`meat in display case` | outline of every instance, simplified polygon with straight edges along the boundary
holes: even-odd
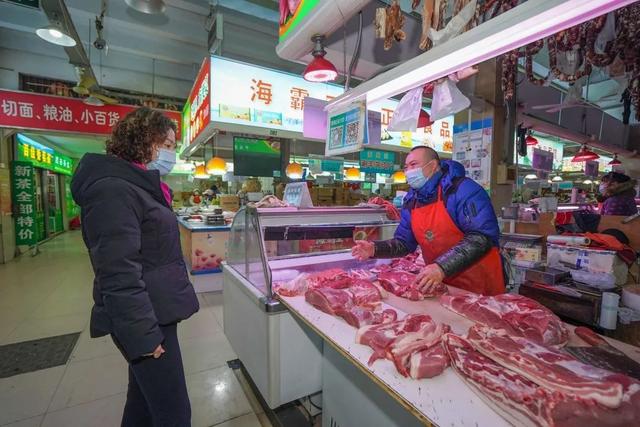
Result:
[[[300,274],[323,271],[333,268],[348,270],[357,267],[361,269],[374,266],[375,262],[358,263],[351,257],[350,249],[355,239],[377,240],[391,238],[398,222],[389,220],[384,209],[371,207],[327,208],[259,208],[245,207],[236,214],[230,231],[226,261],[223,265],[224,277],[224,331],[239,359],[269,406],[273,408],[320,391],[322,387],[322,362],[323,340],[298,319],[293,317],[282,303],[275,297],[274,284],[291,280]]]

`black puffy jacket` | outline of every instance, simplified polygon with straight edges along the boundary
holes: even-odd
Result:
[[[164,339],[158,326],[178,322],[189,317],[200,309],[197,298],[188,277],[181,250],[177,220],[161,190],[159,174],[154,170],[147,171],[114,156],[87,154],[81,160],[73,178],[71,189],[75,201],[81,208],[82,232],[90,257],[95,276],[93,290],[94,305],[91,315],[90,330],[92,338],[112,333],[121,345],[128,359],[133,360],[152,352]]]

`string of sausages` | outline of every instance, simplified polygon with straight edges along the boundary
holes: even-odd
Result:
[[[602,16],[557,33],[551,36],[505,54],[502,59],[502,88],[505,101],[513,99],[519,58],[524,58],[526,78],[535,85],[544,85],[548,79],[537,78],[533,72],[533,57],[540,53],[546,42],[548,50],[550,74],[558,80],[571,83],[591,73],[594,67],[606,67],[615,65],[618,60],[629,77],[629,95],[636,112],[636,118],[640,120],[640,51],[638,47],[640,43],[640,4],[636,3],[613,12],[616,24],[614,39],[605,44],[601,52],[596,51],[597,40],[607,21],[607,16]],[[581,64],[570,71],[560,69],[558,62],[559,55],[581,59]],[[488,0],[481,11],[494,5],[499,0]]]

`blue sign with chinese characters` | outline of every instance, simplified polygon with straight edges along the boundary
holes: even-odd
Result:
[[[365,149],[360,152],[360,171],[366,173],[377,173],[392,174],[394,171],[394,167],[396,158],[396,154],[393,152],[383,151],[377,150]]]

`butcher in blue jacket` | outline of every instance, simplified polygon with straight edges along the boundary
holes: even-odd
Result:
[[[353,256],[361,260],[372,258],[390,258],[401,257],[413,252],[420,246],[426,266],[416,279],[414,286],[420,290],[425,290],[435,285],[442,283],[484,295],[496,295],[504,292],[505,286],[502,263],[499,251],[499,226],[489,196],[481,186],[471,179],[466,177],[464,168],[460,163],[449,160],[440,160],[436,151],[428,147],[420,146],[412,149],[405,161],[405,172],[410,189],[403,202],[401,221],[392,240],[371,242],[359,240],[352,250]]]

